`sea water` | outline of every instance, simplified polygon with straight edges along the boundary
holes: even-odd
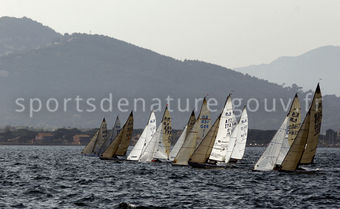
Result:
[[[286,207],[290,208],[301,207],[314,207],[335,208],[340,206],[340,149],[332,148],[319,148],[312,168],[320,170],[315,173],[284,173],[276,171],[268,172],[254,172],[251,170],[265,148],[247,148],[243,161],[236,164],[234,168],[205,170],[188,167],[173,167],[169,164],[161,163],[152,163],[146,164],[134,162],[120,162],[104,161],[94,157],[85,157],[80,154],[82,147],[72,146],[0,146],[0,208],[12,207],[23,208],[141,208],[149,207],[154,208],[253,208]]]

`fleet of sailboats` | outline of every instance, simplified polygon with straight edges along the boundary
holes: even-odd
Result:
[[[166,105],[161,122],[157,126],[155,113],[152,111],[145,127],[134,147],[126,158],[126,160],[145,163],[158,162],[170,162],[174,166],[189,166],[201,168],[205,168],[228,167],[229,164],[235,163],[243,158],[245,152],[248,133],[248,116],[246,107],[243,108],[241,115],[237,122],[233,109],[231,94],[226,99],[225,104],[218,118],[212,124],[206,98],[204,98],[202,104],[198,117],[196,119],[194,111],[191,114],[186,125],[176,143],[171,150],[172,125],[171,115]],[[258,171],[269,171],[273,170],[286,171],[294,171],[299,169],[299,165],[310,164],[313,162],[315,155],[319,137],[322,117],[322,97],[320,88],[318,84],[308,112],[301,124],[301,107],[297,93],[292,101],[289,110],[280,127],[255,165],[253,170]],[[132,111],[121,129],[119,118],[117,117],[111,132],[111,136],[108,136],[107,125],[104,118],[99,128],[89,142],[82,151],[82,154],[88,156],[98,156],[104,160],[124,160],[131,140],[133,128],[133,115]]]
[[[189,161],[190,166],[203,168],[222,167],[226,167],[234,153],[234,161],[237,160],[242,159],[245,150],[248,128],[248,118],[246,108],[244,107],[239,121],[237,125],[233,128],[234,125],[233,120],[233,113],[231,96],[229,95],[226,100],[226,102],[222,112],[209,131],[202,141],[198,146],[191,157]]]

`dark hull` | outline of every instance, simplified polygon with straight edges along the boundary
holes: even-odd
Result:
[[[186,167],[190,165],[186,165],[174,164],[172,161],[171,164],[172,166],[181,167]]]
[[[117,162],[121,162],[127,160],[125,158],[121,157],[113,156],[115,157],[110,158],[98,157],[102,160],[105,160]]]
[[[235,159],[231,158],[228,163],[237,163],[238,161],[238,159]]]
[[[206,163],[202,164],[202,163],[189,162],[189,165],[194,168],[210,169],[215,169],[219,168],[219,169],[228,167],[225,165],[219,165]]]

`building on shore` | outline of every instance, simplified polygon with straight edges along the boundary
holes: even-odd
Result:
[[[85,134],[77,134],[79,135],[74,135],[73,138],[72,144],[75,145],[86,145],[90,140],[90,136]]]
[[[37,134],[34,140],[33,144],[49,144],[53,139],[53,134],[51,133],[47,133],[41,132]]]

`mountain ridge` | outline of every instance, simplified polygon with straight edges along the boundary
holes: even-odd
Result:
[[[18,52],[22,52],[31,50],[36,48],[43,47],[50,44],[54,41],[62,37],[61,33],[58,33],[49,27],[45,26],[38,22],[26,17],[18,18],[4,16],[0,18],[0,56]]]
[[[65,34],[52,43],[36,49],[14,53],[0,57],[0,69],[9,73],[6,77],[0,77],[0,88],[8,90],[0,93],[0,103],[4,108],[0,112],[0,125],[14,125],[60,127],[96,127],[102,117],[106,117],[110,124],[118,113],[117,107],[109,113],[98,111],[92,113],[82,112],[76,112],[73,105],[67,113],[60,110],[54,113],[43,111],[37,113],[31,119],[28,112],[19,113],[15,112],[15,98],[45,98],[53,97],[60,99],[79,95],[86,98],[103,98],[112,93],[114,102],[123,97],[130,99],[141,97],[147,100],[147,107],[153,98],[157,97],[163,100],[168,96],[185,100],[187,98],[191,101],[195,98],[202,98],[208,94],[210,98],[216,98],[219,102],[217,112],[213,113],[213,118],[216,118],[228,94],[232,93],[234,98],[239,98],[243,99],[241,107],[251,98],[256,98],[260,100],[261,110],[249,114],[250,128],[265,129],[277,129],[286,113],[282,110],[268,113],[263,110],[264,98],[269,100],[282,98],[286,102],[298,92],[302,99],[309,92],[302,92],[297,85],[289,87],[285,87],[217,65],[195,60],[178,60],[108,36],[75,33],[71,35]],[[336,128],[338,113],[334,114],[334,108],[339,108],[340,98],[325,96],[325,107],[333,107],[325,112],[325,128]],[[172,113],[175,129],[183,128],[194,106],[190,103],[188,112],[182,113],[177,111]],[[151,111],[142,112],[136,111],[135,116],[136,128],[144,127],[145,121]],[[128,113],[119,113],[123,122]],[[161,113],[157,113],[157,118],[160,118]]]
[[[287,85],[291,85],[297,82],[305,90],[313,89],[313,87],[310,83],[320,82],[323,86],[323,89],[326,94],[333,94],[340,95],[340,89],[337,88],[337,77],[332,75],[336,72],[340,65],[340,46],[329,45],[316,48],[297,56],[283,56],[276,59],[268,64],[252,65],[234,69],[242,73],[247,74],[278,83]],[[304,79],[307,74],[310,78],[308,79]]]

